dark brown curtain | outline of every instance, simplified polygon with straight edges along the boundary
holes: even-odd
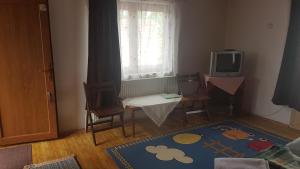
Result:
[[[118,26],[117,19],[118,21],[117,12],[117,4],[116,0],[89,0],[89,46],[88,67],[87,84],[95,83],[100,84],[105,81],[112,81],[117,89],[117,95],[120,91],[121,79],[121,72],[120,51],[119,47]]]
[[[299,111],[300,111],[300,0],[292,0],[292,3],[290,21],[289,30],[286,44],[283,58],[280,72],[278,80],[273,99],[272,100],[274,104],[281,105],[286,105]]]

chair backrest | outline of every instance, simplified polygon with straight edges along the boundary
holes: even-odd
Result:
[[[188,95],[202,92],[202,91],[206,90],[205,88],[205,84],[203,78],[202,79],[199,73],[195,73],[193,74],[177,74],[176,77],[177,82],[178,86],[178,93],[181,95]]]
[[[100,84],[91,84],[83,83],[85,92],[86,100],[86,105],[88,110],[94,110],[103,108],[109,106],[118,106],[120,105],[120,101],[116,93],[116,90],[112,82],[108,81],[109,82],[103,82]]]

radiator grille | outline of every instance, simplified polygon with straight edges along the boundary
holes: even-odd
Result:
[[[147,79],[128,81],[122,81],[120,96],[120,97],[124,98],[129,97],[134,97],[146,95],[162,93],[177,93],[178,89],[176,79],[175,77],[166,77],[164,78]]]

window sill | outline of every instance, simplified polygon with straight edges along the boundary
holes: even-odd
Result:
[[[168,76],[158,77],[153,77],[145,78],[147,77],[143,78],[131,79],[124,79],[120,80],[123,82],[136,81],[146,80],[157,79],[171,78],[175,78],[177,76],[173,75],[172,76]]]

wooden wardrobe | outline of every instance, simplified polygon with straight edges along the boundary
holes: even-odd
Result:
[[[0,0],[0,145],[4,145],[35,141],[56,138],[57,136],[56,101],[54,83],[53,65],[50,36],[48,5],[47,0]]]

